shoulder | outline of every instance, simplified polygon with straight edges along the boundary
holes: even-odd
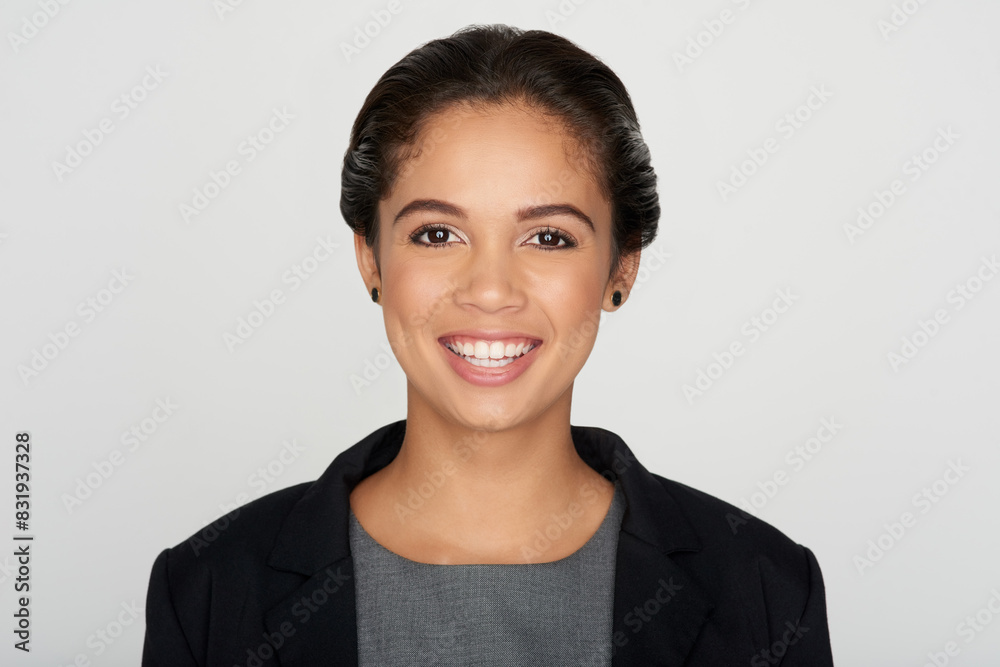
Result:
[[[373,468],[383,465],[395,453],[388,445],[401,438],[403,422],[396,422],[382,427],[337,455],[317,480],[301,483],[266,494],[218,518],[160,554],[156,564],[169,572],[171,581],[200,581],[211,575],[219,580],[248,575],[263,583],[294,568],[287,568],[288,554],[300,554],[303,558],[290,558],[299,566],[299,573],[304,572],[320,561],[328,561],[338,554],[346,536],[347,496],[345,490],[369,473],[369,459],[375,449]]]
[[[704,571],[707,578],[717,581],[719,572],[733,573],[734,581],[742,577],[743,586],[763,576],[779,575],[808,586],[818,572],[812,553],[770,524],[713,495],[657,474],[642,465],[628,446],[616,433],[597,427],[573,427],[574,442],[581,457],[602,474],[612,473],[624,483],[628,507],[622,529],[665,554],[690,562],[691,568]]]
[[[755,562],[762,567],[771,567],[801,575],[808,575],[809,550],[769,523],[713,495],[659,475],[652,475],[676,503],[689,522],[702,545],[702,552],[715,558],[730,560],[731,564]]]
[[[306,482],[267,494],[217,518],[175,545],[162,551],[153,567],[162,567],[171,584],[186,584],[200,588],[210,580],[217,581],[221,578],[250,576],[267,570],[267,561],[286,517],[315,482]]]
[[[231,555],[231,551],[266,551],[270,549],[284,519],[307,491],[316,482],[305,482],[266,494],[219,517],[173,547],[173,551],[181,552],[189,550],[196,556],[207,556],[215,560]]]
[[[289,590],[294,590],[302,578],[297,574],[277,571],[267,564],[284,521],[313,484],[308,482],[270,493],[220,517],[177,544],[160,552],[152,565],[146,600],[146,631],[142,665],[183,665],[204,664],[204,657],[222,648],[247,644],[263,630],[260,620],[264,612]]]
[[[786,553],[794,553],[801,548],[790,538],[772,525],[734,505],[708,493],[676,481],[654,474],[652,475],[676,502],[681,510],[691,522],[699,537],[708,546],[724,545],[737,551],[744,549],[759,553],[769,553],[776,556]]]
[[[809,608],[825,609],[825,591],[818,561],[810,549],[798,543],[774,526],[734,505],[705,492],[655,474],[657,480],[676,503],[697,536],[700,548],[689,553],[677,553],[674,558],[684,562],[689,571],[697,577],[701,585],[720,598],[735,594],[751,614],[758,614],[770,624],[775,623],[778,610],[781,621],[801,619]]]
[[[746,655],[752,665],[774,664],[776,656],[789,654],[783,664],[832,665],[823,576],[813,553],[774,526],[713,495],[650,472],[640,487],[642,498],[636,498],[635,510],[643,515],[632,523],[642,528],[642,534],[657,542],[664,559],[649,559],[655,568],[678,575],[677,584],[690,585],[690,599],[703,600],[710,619],[698,634],[699,655]]]

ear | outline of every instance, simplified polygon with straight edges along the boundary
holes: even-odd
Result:
[[[364,235],[355,233],[354,238],[354,242],[357,261],[359,270],[369,293],[374,286],[382,290],[381,280],[379,270],[375,260],[374,250],[366,244]]]
[[[641,257],[641,251],[637,250],[627,255],[623,255],[620,260],[615,272],[609,281],[606,288],[603,303],[604,310],[613,311],[621,307],[627,299],[636,279]],[[615,291],[620,291],[622,298],[621,304],[617,306],[612,303],[612,298]]]

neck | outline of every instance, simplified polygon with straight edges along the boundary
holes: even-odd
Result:
[[[418,398],[410,386],[406,433],[399,454],[392,463],[394,481],[411,484],[415,488],[428,480],[428,475],[440,482],[434,471],[442,472],[445,478],[427,504],[430,511],[489,513],[494,516],[515,513],[548,500],[558,500],[573,483],[589,468],[578,455],[573,444],[570,428],[570,390],[546,411],[534,419],[503,429],[478,430],[447,420]]]
[[[540,559],[570,553],[591,535],[606,512],[613,486],[580,458],[573,444],[569,420],[571,391],[536,418],[505,429],[475,430],[444,418],[416,396],[410,386],[405,437],[398,455],[390,464],[371,477],[367,491],[382,509],[382,517],[392,512],[399,549],[405,543],[402,534],[414,535],[411,542],[436,545],[409,552],[428,562],[518,562],[531,534],[553,522],[553,517],[579,512],[587,518],[575,521],[561,550],[554,548],[547,554],[539,554]],[[388,529],[381,534],[388,541]]]

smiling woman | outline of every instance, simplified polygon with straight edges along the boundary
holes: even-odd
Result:
[[[154,564],[148,599],[144,665],[733,665],[832,665],[822,578],[814,554],[763,522],[713,497],[645,470],[618,436],[599,428],[570,426],[573,386],[595,343],[600,313],[622,307],[635,280],[641,251],[655,236],[659,215],[655,173],[629,96],[619,78],[601,62],[558,35],[499,26],[472,27],[414,50],[386,72],[363,103],[343,162],[341,211],[354,232],[357,261],[366,289],[382,310],[387,337],[407,381],[407,419],[382,427],[338,456],[319,480],[273,493],[239,509],[211,541],[194,538],[162,552]]]

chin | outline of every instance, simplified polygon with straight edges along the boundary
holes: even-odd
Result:
[[[470,430],[488,433],[495,433],[504,431],[516,426],[523,420],[494,404],[490,406],[482,405],[477,409],[471,406],[459,411],[452,409],[452,421],[461,426]]]

